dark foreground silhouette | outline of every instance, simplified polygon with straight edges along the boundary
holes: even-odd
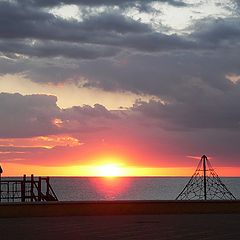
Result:
[[[179,239],[187,240],[210,239],[223,240],[240,239],[240,231],[239,226],[240,214],[184,214],[176,215],[172,214],[168,215],[164,214],[162,215],[135,215],[113,216],[86,216],[64,217],[45,217],[23,218],[0,218],[0,224],[1,240],[14,240],[19,239],[30,240],[46,240],[50,239],[63,240],[70,239],[72,240],[93,239],[152,239],[170,240]]]

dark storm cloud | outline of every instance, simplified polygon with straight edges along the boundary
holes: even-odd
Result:
[[[82,22],[78,22],[75,20],[66,20],[55,17],[55,16],[40,9],[26,7],[22,7],[15,3],[0,2],[0,34],[2,41],[0,50],[5,54],[13,54],[13,52],[31,56],[46,57],[50,57],[61,56],[71,58],[93,59],[95,58],[113,56],[127,48],[147,52],[152,52],[174,50],[190,50],[213,49],[219,46],[226,39],[236,40],[235,45],[239,37],[239,23],[233,19],[231,23],[224,20],[206,20],[205,22],[196,24],[194,33],[188,36],[183,37],[176,34],[169,35],[154,31],[149,25],[134,20],[115,12],[110,12],[99,15],[91,15],[84,18]],[[28,39],[39,41],[35,45]],[[225,43],[224,47],[233,47],[229,43]],[[69,45],[74,42],[76,45]],[[22,39],[21,44],[18,39]]]
[[[196,96],[196,100],[192,95],[192,101],[170,103],[165,105],[160,102],[155,101],[151,101],[148,103],[140,102],[134,106],[133,110],[141,111],[145,115],[152,118],[156,119],[160,127],[168,130],[172,130],[187,131],[195,129],[229,129],[237,131],[240,133],[240,112],[238,111],[239,107],[240,98],[239,91],[238,92],[227,97],[224,92],[213,97],[207,97],[207,99],[202,99]]]
[[[225,19],[217,18],[219,19],[204,19],[198,22],[195,26],[195,33],[192,35],[200,41],[207,44],[209,43],[213,46],[222,46],[231,48],[237,44],[240,39],[240,20],[235,18],[231,18]]]
[[[116,0],[90,0],[92,1],[86,0],[50,0],[52,1],[44,0],[19,0],[18,2],[21,4],[30,6],[47,7],[51,7],[58,6],[64,4],[69,4],[84,5],[93,7],[104,6],[111,6],[128,7],[132,7],[137,5],[135,4],[142,5],[143,5],[147,3],[160,2],[165,2],[171,5],[176,6],[182,7],[187,5],[184,1],[166,0],[120,0],[122,1]]]
[[[170,35],[167,35],[159,33],[153,33],[149,34],[143,34],[139,36],[135,35],[129,35],[119,39],[120,40],[116,41],[116,45],[121,46],[126,46],[126,47],[135,49],[141,51],[152,52],[165,51],[172,50],[191,49],[195,49],[198,47],[197,44],[190,40],[190,41],[180,37],[174,34]]]
[[[119,52],[125,48],[132,48],[141,51],[159,51],[171,49],[188,49],[195,48],[196,44],[190,40],[190,41],[176,35],[168,35],[154,32],[149,25],[131,19],[117,13],[107,13],[99,15],[94,15],[84,18],[82,22],[78,22],[74,20],[63,20],[43,11],[30,8],[24,8],[12,3],[0,2],[0,32],[2,40],[0,50],[5,54],[11,54],[14,52],[26,55],[33,56],[53,57],[58,56],[73,58],[77,58],[90,59],[116,55],[117,50],[111,47],[118,47]],[[44,41],[44,44],[33,43],[28,39]],[[68,44],[74,42],[82,45],[78,45],[69,46]],[[93,44],[88,46],[82,44]],[[51,41],[51,44],[45,40]],[[22,39],[21,43],[18,39]],[[64,44],[59,42],[65,42]]]
[[[24,97],[19,94],[14,94],[0,93],[0,110],[1,114],[0,123],[0,138],[17,137],[29,137],[42,135],[40,133],[41,131],[43,135],[56,133],[57,127],[52,124],[52,115],[58,115],[59,111],[58,107],[56,105],[56,97],[52,96],[45,96],[41,95],[29,96]]]
[[[119,14],[107,14],[92,16],[85,19],[81,23],[74,20],[66,20],[58,18],[49,13],[39,10],[28,8],[22,8],[15,4],[4,2],[0,2],[0,29],[1,38],[8,38],[12,39],[17,38],[23,38],[42,39],[68,41],[88,41],[93,37],[88,35],[88,33],[100,32],[102,31],[111,33],[111,31],[122,34],[127,33],[138,33],[150,31],[149,26],[125,17]],[[102,38],[104,35],[100,35]]]
[[[109,111],[103,106],[99,104],[95,104],[93,109],[91,106],[87,105],[81,106],[83,107],[77,106],[75,106],[71,108],[63,110],[63,115],[67,115],[65,116],[71,118],[75,119],[78,119],[78,116],[84,116],[87,121],[89,117],[95,117],[112,118],[114,119],[118,117],[116,116]]]
[[[212,96],[212,91],[219,91],[228,92],[237,89],[237,85],[233,85],[230,81],[226,79],[225,75],[231,73],[240,74],[239,70],[240,62],[239,51],[233,50],[226,53],[225,51],[221,53],[210,52],[206,55],[204,53],[200,55],[195,53],[187,52],[178,52],[170,54],[167,53],[159,55],[148,55],[138,54],[130,56],[121,56],[126,58],[127,62],[123,64],[119,61],[111,61],[107,59],[103,61],[94,61],[80,64],[76,71],[88,80],[87,86],[99,87],[108,90],[129,90],[136,93],[142,93],[155,95],[165,99],[174,99],[178,101],[191,101],[192,97]]]
[[[99,15],[96,14],[84,17],[83,21],[79,22],[75,20],[65,20],[57,17],[38,8],[30,8],[31,4],[38,4],[41,6],[60,4],[62,1],[32,1],[8,2],[0,2],[0,35],[2,40],[0,43],[0,49],[7,57],[14,58],[14,53],[26,55],[31,57],[35,56],[40,57],[61,57],[85,59],[94,59],[102,57],[111,57],[116,55],[127,49],[149,53],[176,50],[209,50],[221,47],[224,41],[224,47],[233,48],[237,43],[239,39],[239,20],[234,19],[230,20],[216,20],[206,19],[197,23],[194,28],[195,32],[190,35],[181,36],[174,34],[169,35],[157,32],[148,25],[132,19],[118,13],[114,10],[103,13]],[[103,4],[113,4],[112,1],[100,1]],[[99,1],[87,1],[90,4],[99,4]],[[81,4],[86,4],[88,3],[82,0]],[[134,1],[125,1],[128,2],[136,2]],[[226,44],[225,40],[229,40]]]
[[[44,43],[40,41],[34,44],[25,42],[15,41],[8,42],[4,41],[0,42],[0,51],[4,54],[10,58],[18,58],[16,54],[26,55],[30,57],[42,57],[40,58],[49,57],[58,57],[60,56],[68,58],[85,59],[95,59],[101,57],[109,57],[113,56],[117,54],[119,50],[117,48],[100,46],[95,46],[84,44],[69,44],[69,43],[45,41]]]
[[[196,43],[181,38],[175,35],[169,35],[150,33],[152,34],[145,34],[139,35],[129,34],[125,36],[111,36],[102,39],[98,36],[94,41],[94,37],[89,41],[81,43],[71,43],[59,41],[37,41],[37,42],[13,40],[9,41],[0,41],[0,51],[4,54],[10,58],[14,58],[14,54],[20,54],[29,56],[34,57],[53,57],[60,56],[68,58],[89,59],[95,59],[101,57],[109,57],[114,56],[123,51],[123,47],[139,51],[148,52],[155,52],[172,50],[195,49],[198,47]]]
[[[240,131],[240,119],[239,106],[240,98],[239,91],[235,91],[231,95],[227,95],[223,92],[215,95],[206,99],[197,97],[190,102],[175,102],[164,104],[158,101],[152,100],[148,103],[139,101],[130,109],[119,113],[115,111],[109,111],[104,106],[97,104],[93,107],[87,106],[78,106],[66,109],[59,109],[56,104],[57,99],[53,96],[41,95],[33,95],[23,96],[19,94],[8,94],[4,93],[0,94],[0,109],[1,113],[0,126],[0,138],[44,136],[54,134],[59,134],[64,133],[69,134],[85,132],[94,132],[104,130],[116,126],[125,119],[131,123],[140,121],[136,118],[132,118],[136,113],[140,114],[140,118],[150,122],[153,120],[152,124],[153,128],[159,128],[174,131],[187,131],[197,129],[226,129]],[[55,119],[60,119],[61,121],[59,125],[54,124]]]
[[[28,95],[24,96],[20,94],[16,94],[0,93],[0,110],[1,114],[0,123],[0,138],[23,138],[39,136],[45,136],[55,134],[77,132],[100,131],[108,126],[103,122],[108,119],[115,119],[118,117],[107,110],[104,106],[97,104],[93,107],[86,105],[81,107],[80,106],[62,110],[56,104],[57,99],[55,96],[41,95]],[[61,119],[63,122],[58,125],[54,123],[55,119]]]
[[[146,24],[144,24],[126,17],[122,15],[116,13],[114,14],[107,13],[103,14],[94,16],[91,16],[83,21],[83,23],[79,24],[79,28],[89,32],[96,31],[113,31],[121,34],[130,33],[137,33],[150,32],[151,28]]]
[[[17,62],[12,59],[8,59],[5,57],[9,55],[9,52],[8,54],[0,55],[0,76],[6,74],[12,74],[21,73],[27,70],[29,70],[29,65],[24,62],[25,61],[21,62],[19,61]],[[13,54],[10,54],[10,58],[14,57]]]
[[[84,18],[82,22],[74,20],[65,20],[57,17],[40,9],[34,9],[26,7],[21,7],[15,3],[0,2],[0,32],[2,41],[0,44],[0,50],[7,56],[16,53],[30,56],[45,57],[53,57],[60,56],[69,58],[92,59],[103,57],[111,57],[127,49],[133,49],[137,51],[150,52],[157,52],[173,50],[192,50],[213,49],[217,47],[221,40],[230,39],[233,35],[236,40],[239,38],[239,26],[236,22],[234,28],[232,23],[227,24],[223,20],[216,23],[197,24],[195,33],[185,37],[174,34],[169,35],[154,31],[149,25],[132,19],[115,12],[110,12],[98,15],[91,15]],[[207,32],[206,25],[212,25]],[[224,46],[231,47],[228,43]]]

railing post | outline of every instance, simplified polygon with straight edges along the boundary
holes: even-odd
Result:
[[[10,196],[9,187],[9,183],[7,183],[7,199],[9,203]]]
[[[38,184],[38,201],[41,201],[41,177],[39,177]]]
[[[47,199],[49,197],[50,187],[49,181],[49,177],[47,177],[46,180],[47,188],[46,193]]]
[[[2,199],[2,194],[1,181],[1,175],[3,172],[2,168],[1,167],[0,165],[0,203]]]
[[[26,180],[26,176],[24,173],[23,180],[21,183],[21,201],[24,202],[25,202],[25,186]]]
[[[1,184],[1,171],[0,173],[0,203],[2,199],[2,197]]]
[[[34,176],[35,175],[31,174],[31,187],[30,191],[31,197],[31,202],[33,202],[34,198],[34,191],[33,193],[34,189]]]

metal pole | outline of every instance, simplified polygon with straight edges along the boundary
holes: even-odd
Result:
[[[204,200],[207,200],[207,196],[206,181],[206,160],[207,158],[204,154],[202,157],[203,161],[203,165],[204,175]]]
[[[26,175],[24,174],[22,183],[21,184],[21,201],[24,202],[25,202],[25,187],[26,179]]]
[[[34,176],[35,175],[31,174],[31,192],[30,190],[31,198],[31,202],[33,202],[34,192]]]
[[[1,172],[0,174],[0,203],[1,201],[2,197],[1,194],[2,196],[1,185]]]
[[[38,186],[38,201],[41,201],[41,192],[42,194],[41,189],[41,181],[42,181],[41,177],[39,177]]]
[[[2,195],[1,184],[1,175],[3,172],[2,168],[1,167],[0,165],[0,203],[2,199]]]
[[[50,189],[49,177],[47,177],[46,180],[47,185],[47,189],[46,193],[47,199],[49,197]]]
[[[10,198],[9,186],[9,182],[7,185],[7,197],[8,203]]]

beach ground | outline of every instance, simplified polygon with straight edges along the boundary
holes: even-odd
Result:
[[[52,239],[50,240],[99,239],[159,239],[163,240],[167,239],[171,240],[178,239],[195,239],[207,240],[211,239],[222,240],[240,239],[240,214],[163,214],[161,215],[127,215],[105,216],[86,216],[64,217],[38,217],[16,218],[0,218],[0,240],[15,240],[19,239],[24,240],[45,240]]]

